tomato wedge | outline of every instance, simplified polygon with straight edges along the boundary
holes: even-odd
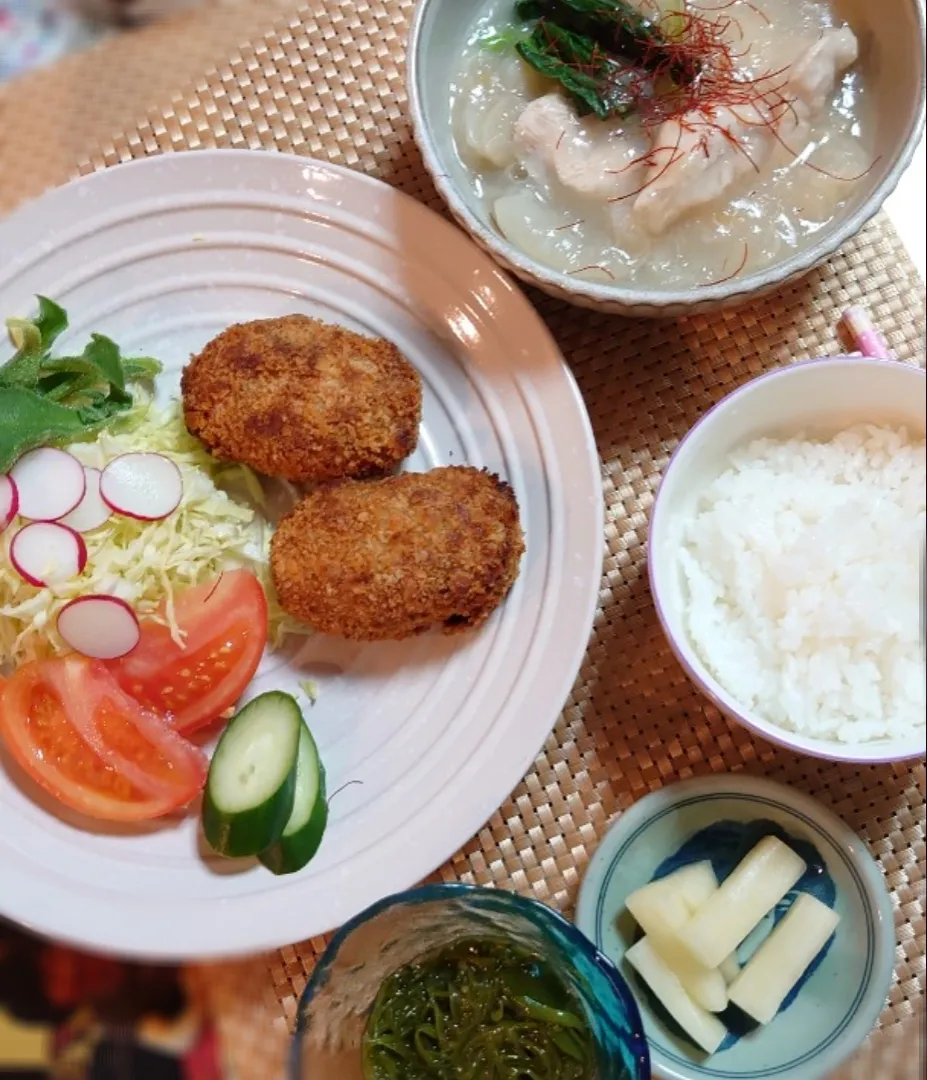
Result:
[[[175,619],[186,637],[183,647],[177,645],[164,625],[149,620],[143,621],[140,641],[129,655],[106,664],[122,688],[149,709],[168,718],[176,731],[186,735],[213,722],[237,702],[258,668],[267,636],[267,602],[262,586],[254,575],[242,569],[223,573],[216,581],[184,590],[174,600]]]
[[[122,690],[102,663],[74,655],[59,659],[32,662],[21,667],[4,686],[0,700],[0,732],[12,756],[33,780],[65,805],[89,817],[110,821],[141,821],[159,817],[189,803],[202,789],[209,765],[204,754]]]

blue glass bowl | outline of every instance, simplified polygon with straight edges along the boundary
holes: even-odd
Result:
[[[542,956],[582,1004],[598,1049],[596,1080],[651,1080],[650,1061],[638,1008],[623,977],[583,934],[549,907],[509,892],[461,885],[442,884],[423,886],[382,900],[351,920],[335,935],[313,973],[300,1002],[291,1060],[291,1080],[363,1080],[361,1045],[367,1015],[383,980],[403,965],[462,938],[506,940]]]

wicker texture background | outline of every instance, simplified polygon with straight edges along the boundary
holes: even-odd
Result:
[[[925,976],[925,765],[856,768],[794,756],[729,725],[689,684],[662,637],[647,589],[645,563],[647,517],[659,475],[677,441],[708,406],[752,376],[795,359],[841,350],[834,329],[843,307],[863,302],[901,359],[924,364],[924,287],[887,220],[881,216],[827,264],[787,291],[737,311],[670,322],[637,322],[597,315],[532,295],[579,380],[598,440],[607,506],[607,552],[594,631],[576,686],[533,771],[474,839],[434,876],[513,888],[569,911],[588,859],[612,817],[648,791],[685,777],[738,769],[789,783],[820,798],[865,837],[886,875],[897,913],[896,978],[878,1030],[840,1079],[908,1080],[922,1075]],[[77,57],[0,91],[0,211],[66,177],[148,154],[213,146],[263,148],[319,157],[371,173],[442,210],[410,138],[403,83],[403,47],[412,0],[320,0],[284,16],[288,4],[225,1]],[[191,968],[190,985],[217,1012],[230,1078],[265,1080],[280,1076],[297,999],[325,942],[319,938],[252,961]],[[88,91],[103,69],[108,73],[106,99],[83,111],[73,95]]]

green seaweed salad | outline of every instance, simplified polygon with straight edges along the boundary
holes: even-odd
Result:
[[[580,115],[592,113],[602,119],[626,116],[638,110],[643,101],[676,86],[692,83],[699,75],[699,65],[690,48],[680,46],[679,35],[685,30],[685,0],[679,0],[678,10],[651,19],[625,0],[516,0],[513,13],[522,27],[484,39],[482,47],[492,49],[515,48],[525,62],[546,77],[558,83],[572,99]]]
[[[544,960],[505,942],[466,939],[400,969],[382,983],[369,1017],[362,1045],[365,1080],[594,1080],[595,1053],[592,1035],[581,1008]]]

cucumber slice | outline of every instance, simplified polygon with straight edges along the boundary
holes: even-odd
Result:
[[[327,824],[328,814],[324,769],[319,759],[317,748],[308,728],[304,723],[299,738],[299,749],[296,770],[296,790],[292,814],[279,840],[259,855],[260,862],[277,875],[293,873],[304,868],[318,850]]]
[[[220,738],[210,765],[203,802],[202,820],[205,837],[215,852],[230,857],[253,856],[275,843],[283,833],[293,810],[296,786],[296,771],[300,734],[305,727],[299,706],[292,695],[272,690],[255,698],[231,720]]]

